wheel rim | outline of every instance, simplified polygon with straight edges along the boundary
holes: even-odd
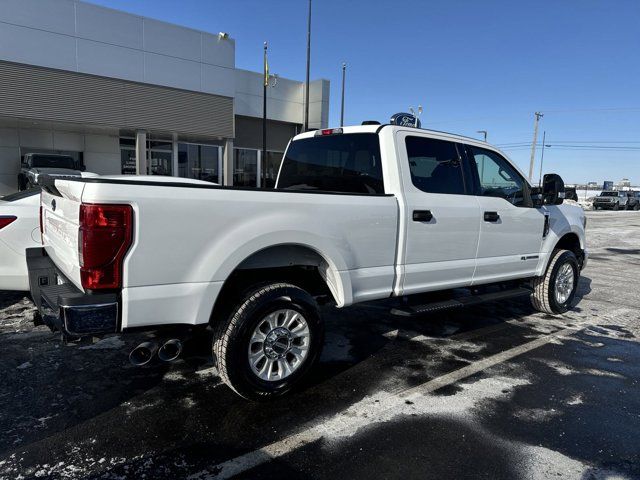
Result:
[[[560,304],[567,302],[573,290],[575,281],[574,276],[574,271],[572,265],[569,263],[565,263],[559,268],[555,284],[555,295],[556,301]]]
[[[301,367],[308,355],[311,335],[308,323],[301,313],[292,309],[281,309],[268,314],[258,323],[251,336],[248,349],[248,359],[251,369],[260,379],[271,382],[281,380],[288,377]]]

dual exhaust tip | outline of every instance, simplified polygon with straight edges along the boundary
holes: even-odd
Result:
[[[181,355],[183,348],[182,342],[178,339],[170,339],[159,346],[158,343],[152,341],[144,342],[139,345],[132,350],[129,356],[130,363],[136,366],[143,366],[149,364],[157,354],[158,359],[164,362],[171,362],[177,359]]]

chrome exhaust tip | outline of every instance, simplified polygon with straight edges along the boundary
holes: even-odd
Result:
[[[158,350],[158,344],[154,342],[143,342],[132,350],[129,356],[130,363],[136,366],[142,366],[146,365],[151,362],[151,361]]]
[[[165,362],[171,362],[177,359],[181,355],[183,348],[182,342],[178,339],[170,339],[163,344],[158,351],[158,358]]]

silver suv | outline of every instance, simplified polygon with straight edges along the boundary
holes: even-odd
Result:
[[[38,179],[40,175],[59,176],[81,176],[84,168],[78,165],[74,158],[68,155],[64,155],[43,153],[29,153],[24,156],[18,176],[18,188],[22,191],[38,185]]]
[[[595,210],[602,209],[611,209],[613,210],[626,209],[629,202],[628,192],[620,191],[604,191],[597,197],[594,200],[593,206]]]

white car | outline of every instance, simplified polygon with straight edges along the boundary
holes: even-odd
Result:
[[[142,344],[131,352],[132,363],[144,364],[157,355],[161,361],[179,357],[182,339],[213,329],[212,351],[222,380],[243,397],[257,399],[284,394],[298,384],[320,355],[323,344],[323,322],[316,298],[329,298],[339,307],[397,297],[399,302],[392,314],[411,315],[519,295],[528,295],[535,310],[558,315],[571,308],[581,271],[587,260],[584,211],[575,205],[563,205],[564,184],[558,175],[545,175],[542,189],[532,187],[521,172],[496,148],[475,139],[396,124],[355,126],[306,132],[293,138],[283,157],[274,191],[226,187],[186,179],[127,176],[57,179],[53,188],[44,184],[42,198],[44,248],[29,249],[27,255],[32,296],[44,323],[71,339],[147,329],[156,331],[159,341]],[[424,304],[424,292],[442,292],[439,300]]]
[[[39,223],[40,187],[0,197],[0,290],[6,290],[29,291],[29,286],[25,250],[28,248],[41,246],[41,239]]]

